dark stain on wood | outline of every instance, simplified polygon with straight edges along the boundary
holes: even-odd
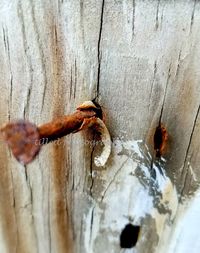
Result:
[[[154,136],[154,149],[156,153],[156,157],[159,158],[163,155],[164,151],[165,151],[168,138],[168,134],[166,129],[162,123],[161,123],[157,126]]]

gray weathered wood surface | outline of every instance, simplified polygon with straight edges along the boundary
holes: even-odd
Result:
[[[81,102],[97,97],[106,114],[106,123],[114,141],[112,154],[105,169],[98,169],[93,164],[93,148],[87,143],[88,137],[87,133],[70,136],[63,139],[62,145],[50,144],[44,147],[37,159],[26,168],[18,164],[1,141],[0,150],[0,253],[27,253],[53,253],[74,252],[78,253],[127,252],[119,247],[119,239],[121,231],[127,223],[132,222],[142,225],[141,235],[135,250],[139,253],[163,252],[179,252],[180,244],[176,233],[172,236],[178,220],[182,218],[184,201],[194,197],[199,185],[200,144],[199,140],[200,128],[199,108],[200,98],[200,1],[184,0],[176,1],[118,0],[11,0],[0,0],[0,124],[19,118],[24,118],[36,123],[41,124],[61,115],[71,113]],[[160,184],[142,174],[142,167],[149,169],[149,149],[152,155],[152,136],[160,118],[167,128],[170,136],[168,148],[162,168],[166,174],[164,178],[157,170],[157,179],[165,178],[164,189]],[[194,246],[191,252],[198,252],[200,248]],[[140,158],[136,152],[139,147],[141,154]],[[159,193],[164,195],[157,201]],[[178,245],[169,247],[171,242]],[[140,139],[144,142],[134,142]]]

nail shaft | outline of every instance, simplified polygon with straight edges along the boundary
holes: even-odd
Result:
[[[61,117],[51,122],[44,124],[38,128],[40,139],[45,139],[48,141],[44,143],[46,143],[50,142],[69,134],[75,132],[80,128],[83,123],[84,119],[90,118],[95,116],[96,114],[93,110],[89,110],[79,111],[79,110],[74,113],[73,114]]]

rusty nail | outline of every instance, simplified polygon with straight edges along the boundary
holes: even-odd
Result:
[[[12,152],[14,156],[19,162],[23,164],[27,164],[33,160],[40,151],[41,145],[46,144],[57,139],[69,134],[77,132],[86,128],[93,127],[99,131],[102,136],[102,141],[105,146],[101,156],[94,161],[97,166],[104,166],[107,159],[110,154],[110,148],[111,144],[110,137],[109,133],[105,125],[102,120],[102,111],[100,107],[95,103],[91,101],[87,101],[80,105],[77,109],[73,114],[61,117],[53,121],[38,127],[36,125],[24,120],[20,120],[6,124],[5,126],[1,128],[1,131],[3,138],[8,145]],[[107,144],[105,141],[106,138]]]

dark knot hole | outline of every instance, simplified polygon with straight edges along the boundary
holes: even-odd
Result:
[[[131,224],[127,224],[123,230],[122,231],[120,237],[120,244],[121,248],[131,248],[135,246],[138,240],[140,230],[140,226],[135,226]]]

